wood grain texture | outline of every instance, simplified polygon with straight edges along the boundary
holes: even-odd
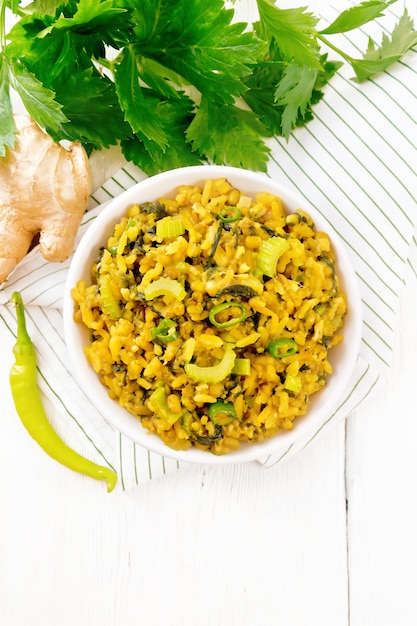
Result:
[[[256,463],[222,468],[190,467],[123,493],[106,494],[103,485],[69,472],[45,456],[27,435],[14,413],[10,394],[4,394],[0,428],[0,473],[5,476],[0,521],[0,624],[7,626],[41,625],[134,626],[139,622],[152,626],[167,623],[173,626],[218,625],[228,626],[285,624],[290,625],[347,626],[348,604],[344,460],[344,424],[330,428],[305,451],[285,464],[266,470]],[[4,381],[10,365],[10,346],[5,344],[0,375]]]
[[[19,450],[9,467],[10,479],[0,525],[2,602],[0,608],[0,623],[9,625],[38,624],[133,625],[141,622],[150,625],[198,625],[287,624],[347,625],[347,580],[344,475],[344,428],[329,431],[303,454],[280,467],[266,470],[257,464],[220,468],[191,467],[123,494],[107,495],[100,486],[53,466],[28,443],[19,431],[13,441],[9,432],[7,445]]]
[[[257,464],[220,468],[190,467],[126,493],[106,494],[102,485],[75,475],[51,462],[29,439],[15,416],[10,396],[3,396],[0,426],[0,471],[3,478],[3,499],[0,518],[0,623],[6,626],[41,625],[132,626],[140,621],[149,625],[269,625],[372,626],[411,626],[417,619],[415,603],[416,517],[413,498],[416,470],[416,423],[411,396],[415,378],[417,280],[404,288],[399,313],[392,377],[383,393],[358,410],[346,423],[346,493],[344,424],[329,428],[307,449],[283,465],[266,471]],[[2,344],[1,377],[8,375],[9,346]],[[346,525],[345,495],[349,501]]]
[[[415,481],[417,474],[417,415],[413,393],[416,387],[416,360],[417,338],[416,321],[417,299],[417,281],[413,280],[402,294],[397,324],[397,339],[394,355],[394,364],[385,392],[362,407],[348,423],[347,434],[347,478],[350,602],[351,626],[410,626],[417,621],[415,598],[417,587],[416,563],[417,559],[417,511],[415,505]]]
[[[392,373],[383,392],[360,408],[346,423],[328,426],[306,450],[281,465],[266,470],[256,463],[220,468],[190,467],[122,493],[107,494],[103,485],[72,473],[47,458],[29,438],[16,416],[6,380],[12,360],[10,336],[0,335],[0,375],[2,395],[0,413],[0,474],[3,480],[0,513],[0,626],[11,626],[209,626],[413,626],[417,623],[416,592],[417,514],[413,505],[417,472],[416,417],[413,394],[416,383],[416,337],[417,280],[406,286],[400,302]],[[106,159],[98,158],[95,173],[97,182],[112,174]],[[241,1],[245,10],[253,9],[253,0]],[[308,4],[314,9],[325,5],[328,0]]]

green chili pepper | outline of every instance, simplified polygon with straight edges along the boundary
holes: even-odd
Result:
[[[72,470],[98,480],[105,480],[107,484],[107,492],[112,491],[117,481],[117,474],[110,468],[98,465],[83,457],[66,445],[49,423],[43,407],[37,383],[37,377],[36,352],[26,328],[25,316],[23,303],[20,293],[14,291],[11,300],[17,307],[17,339],[13,351],[15,358],[15,362],[12,366],[10,374],[10,382],[12,394],[17,412],[25,428],[31,436],[48,455],[58,462]]]
[[[231,327],[245,320],[247,316],[247,310],[244,305],[238,302],[234,301],[225,302],[214,307],[210,310],[209,315],[209,319],[212,324],[218,328],[222,329]],[[230,308],[239,308],[241,312],[240,316],[232,318],[224,322],[218,322],[216,318],[219,313]]]
[[[298,351],[298,346],[294,339],[290,338],[283,337],[275,340],[271,341],[267,347],[267,351],[275,358],[282,358],[290,356],[294,354]]]
[[[241,217],[241,210],[237,207],[228,207],[222,211],[218,216],[220,220],[224,223],[232,223],[240,219]]]
[[[236,411],[232,403],[225,403],[221,401],[218,401],[214,403],[209,405],[207,412],[210,419],[214,424],[222,426],[226,425],[232,422],[237,416]]]
[[[169,343],[174,341],[178,339],[179,335],[176,329],[176,324],[174,320],[166,318],[159,323],[157,327],[151,329],[150,332],[152,339],[156,339],[164,343]]]

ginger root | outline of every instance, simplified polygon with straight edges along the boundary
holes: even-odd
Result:
[[[46,260],[60,262],[66,260],[73,251],[74,241],[82,216],[86,209],[90,190],[90,172],[87,155],[83,147],[77,142],[72,143],[68,150],[54,141],[27,115],[14,115],[17,132],[15,148],[6,152],[6,156],[0,158],[0,284],[4,282],[29,249],[35,235],[39,234],[40,251]]]

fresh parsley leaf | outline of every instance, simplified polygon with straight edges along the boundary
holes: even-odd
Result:
[[[24,63],[28,69],[36,60],[36,53],[32,51],[32,39],[36,39],[38,33],[45,25],[45,20],[37,20],[34,22],[31,15],[22,18],[14,24],[7,37],[8,42],[5,48],[5,53],[10,61],[18,63]]]
[[[142,0],[140,3],[136,0],[124,0],[121,4],[124,6],[128,7],[131,13],[131,23],[134,34],[135,41],[142,44],[145,42],[151,42],[154,38],[158,22],[162,16],[164,9],[165,0]]]
[[[246,103],[257,115],[268,131],[267,135],[282,135],[282,114],[285,107],[277,105],[275,98],[276,85],[278,85],[285,68],[285,64],[272,61],[266,61],[258,64],[255,68],[252,75],[246,82],[248,86],[248,90],[244,93],[243,98]]]
[[[5,61],[0,53],[0,158],[5,156],[7,147],[13,148],[15,140],[15,136],[16,130],[12,114],[12,108],[9,89],[9,70]]]
[[[315,35],[315,29],[318,19],[311,13],[306,11],[305,7],[297,8],[281,9],[274,5],[273,0],[257,0],[261,23],[263,28],[270,36],[274,38],[282,53],[286,57],[288,62],[294,61],[301,66],[305,65],[317,69],[321,69],[319,58],[319,49]]]
[[[356,76],[358,82],[362,82],[386,70],[389,66],[401,59],[401,55],[393,55],[395,56],[384,57],[379,60],[357,59],[352,59],[351,64]]]
[[[7,46],[6,51],[11,63],[18,65],[24,65],[28,71],[34,74],[45,86],[50,87],[52,80],[66,67],[77,66],[80,52],[72,38],[72,34],[67,32],[60,32],[56,35],[38,39],[37,35],[43,28],[46,22],[38,20],[34,23],[31,16],[23,19],[15,25],[10,34],[12,39],[11,43]]]
[[[363,59],[352,59],[351,64],[355,72],[358,81],[361,82],[385,70],[392,64],[397,61],[411,48],[417,44],[417,33],[414,29],[414,23],[406,9],[394,28],[390,37],[383,33],[381,46],[376,46],[373,40],[369,37],[368,44],[368,48]]]
[[[94,22],[92,11],[84,10],[83,15],[87,21],[83,24],[80,19],[80,13],[77,9],[78,5],[74,2],[63,2],[61,8],[65,6],[65,18],[61,17],[61,11],[57,11],[56,17],[47,14],[29,13],[13,26],[9,35],[11,42],[7,47],[7,52],[10,57],[23,62],[30,71],[34,71],[48,75],[51,71],[56,74],[60,71],[55,68],[59,56],[61,69],[65,65],[69,67],[75,64],[86,67],[106,54],[105,45],[118,49],[120,41],[125,40],[129,26],[129,21],[126,16],[126,10],[114,14],[107,12],[101,21]],[[100,5],[98,1],[89,3],[87,0],[87,9],[94,6],[98,12]]]
[[[266,171],[269,152],[261,137],[268,134],[263,125],[252,111],[244,110],[236,106],[216,104],[207,98],[203,98],[196,114],[186,133],[186,137],[194,150],[202,155],[208,160],[218,164],[226,164],[247,169]]]
[[[328,54],[326,53],[321,56],[321,60],[322,70],[318,72],[317,79],[313,93],[312,100],[311,104],[316,104],[324,95],[323,89],[342,66],[344,64],[340,61],[328,60]]]
[[[329,26],[322,30],[320,30],[320,34],[324,35],[340,33],[346,32],[358,28],[366,23],[384,15],[383,11],[391,4],[398,0],[390,0],[386,2],[375,0],[369,0],[355,6],[353,6],[342,12]]]
[[[101,4],[90,0],[83,0],[72,18],[60,18],[38,35],[38,37],[44,37],[50,32],[59,37],[59,33],[69,33],[74,46],[80,58],[83,54],[87,55],[89,61],[94,60],[106,55],[105,46],[118,50],[128,41],[130,25],[128,13],[125,8],[111,9],[112,0]],[[104,13],[100,11],[104,5]],[[96,6],[96,13],[92,10]]]

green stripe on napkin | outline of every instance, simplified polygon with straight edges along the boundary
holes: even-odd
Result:
[[[417,51],[411,50],[403,60],[379,76],[361,85],[351,80],[351,71],[346,66],[326,89],[325,97],[315,108],[315,119],[306,127],[295,131],[289,141],[274,139],[269,142],[272,152],[268,174],[273,178],[293,189],[327,219],[347,245],[359,279],[364,308],[364,326],[360,357],[348,389],[336,412],[328,418],[328,422],[346,417],[379,388],[391,365],[395,323],[400,293],[405,281],[417,278],[417,245],[416,234],[417,212],[417,124],[414,113],[417,109]],[[121,487],[125,489],[177,470],[179,463],[142,449],[120,433],[115,433],[72,379],[67,365],[68,359],[62,331],[62,296],[69,261],[63,264],[46,263],[35,248],[19,265],[7,284],[0,289],[0,327],[3,349],[11,349],[15,324],[14,312],[6,305],[13,290],[20,290],[27,307],[28,327],[39,352],[39,384],[51,410],[51,416],[59,427],[60,420],[73,432],[92,459],[109,463],[118,470]],[[129,163],[92,194],[89,208],[78,235],[78,241],[104,204],[146,176],[138,169]],[[325,424],[307,440],[260,461],[267,467],[273,466],[306,446],[319,435]],[[386,19],[391,27],[397,19],[394,7]],[[356,44],[349,32],[344,40],[355,52]],[[354,37],[365,37],[360,31]]]

